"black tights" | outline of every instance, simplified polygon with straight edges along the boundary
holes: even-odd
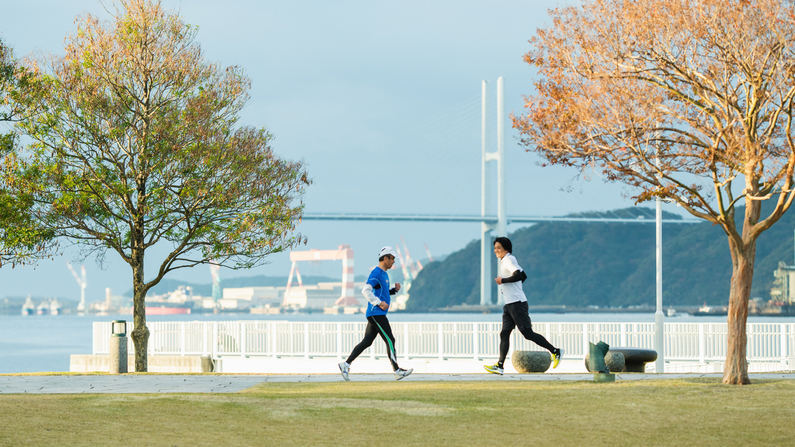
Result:
[[[500,334],[500,344],[499,348],[500,352],[499,365],[503,365],[508,353],[510,345],[510,336],[515,327],[520,331],[525,338],[548,350],[553,353],[557,350],[543,336],[533,331],[528,308],[527,302],[516,302],[504,305],[503,324]]]
[[[379,335],[384,339],[387,347],[388,357],[392,366],[393,370],[399,369],[396,359],[395,343],[395,339],[392,333],[390,325],[385,315],[376,315],[367,317],[368,322],[363,340],[355,347],[346,361],[349,365],[366,349],[371,346],[376,337]]]

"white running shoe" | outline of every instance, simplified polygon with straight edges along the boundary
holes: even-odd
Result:
[[[413,369],[409,369],[407,370],[400,368],[399,369],[394,371],[395,377],[396,375],[396,380],[400,380],[410,375],[413,371]]]
[[[342,361],[344,362],[339,363],[338,365],[342,375],[345,381],[349,381],[349,376],[348,376],[350,368],[350,365],[346,362]]]

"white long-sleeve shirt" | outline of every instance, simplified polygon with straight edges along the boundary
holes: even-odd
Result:
[[[377,297],[374,293],[372,285],[366,283],[362,290],[362,293],[369,303],[370,302],[373,306],[379,306],[382,300]]]

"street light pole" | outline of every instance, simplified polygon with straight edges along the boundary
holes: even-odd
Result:
[[[655,365],[655,369],[656,373],[664,373],[664,317],[662,309],[662,211],[662,199],[658,196],[656,199],[656,301],[655,324],[655,349],[657,352],[657,359]],[[661,165],[660,160],[660,147],[657,143],[656,165],[659,171]],[[659,174],[657,178],[662,178]]]

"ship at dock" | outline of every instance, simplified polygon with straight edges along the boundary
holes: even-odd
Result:
[[[175,290],[167,294],[161,295],[146,296],[145,301],[145,310],[147,315],[169,315],[190,314],[194,305],[194,300],[192,295],[192,291],[189,287],[181,286]]]
[[[192,303],[179,304],[173,303],[147,303],[146,307],[145,307],[147,315],[167,315],[190,314],[192,309]]]
[[[25,302],[22,307],[21,310],[21,314],[24,316],[33,315],[36,311],[36,307],[32,300],[30,295],[28,295]]]

